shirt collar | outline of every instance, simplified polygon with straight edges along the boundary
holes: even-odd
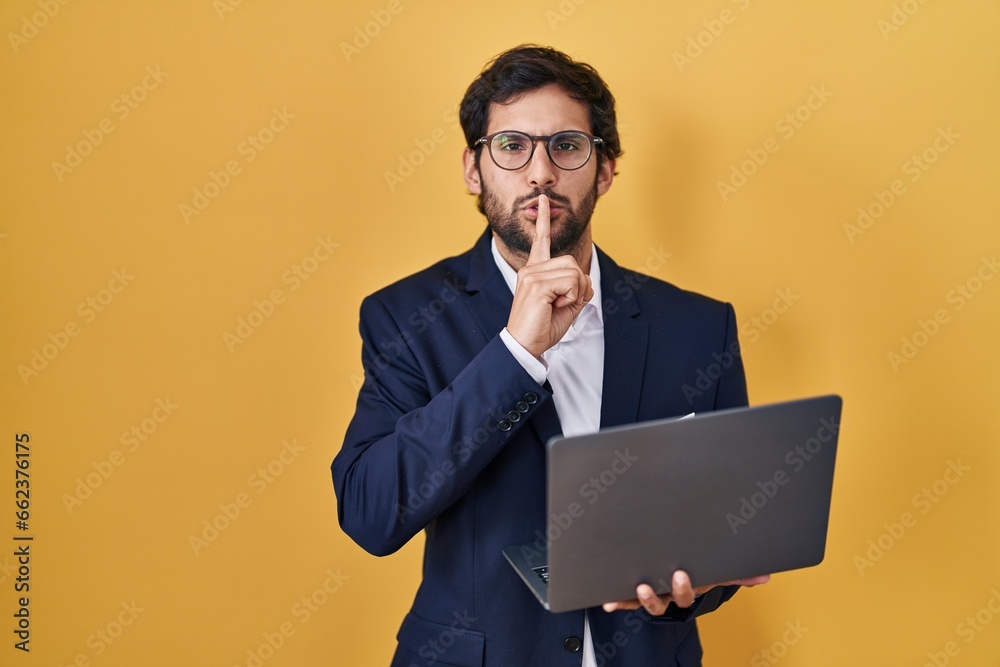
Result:
[[[573,325],[575,329],[576,324],[589,319],[591,312],[595,314],[599,323],[603,326],[603,314],[601,292],[601,273],[596,248],[592,242],[591,249],[590,276],[594,292],[593,297],[584,308]],[[517,273],[500,254],[495,237],[491,237],[491,250],[493,258],[512,294],[516,291]]]

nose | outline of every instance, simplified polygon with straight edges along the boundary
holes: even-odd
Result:
[[[557,177],[558,169],[552,162],[548,154],[547,148],[543,140],[538,140],[536,147],[530,160],[527,166],[527,176],[529,183],[532,187],[550,187],[554,185]]]

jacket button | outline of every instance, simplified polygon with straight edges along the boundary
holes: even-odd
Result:
[[[499,422],[499,426],[500,430],[505,431],[510,431],[512,427],[511,422],[505,419]]]
[[[571,636],[565,639],[564,643],[564,647],[568,652],[575,653],[580,651],[582,646],[582,642],[579,638]]]
[[[538,395],[533,392],[529,392],[524,395],[524,399],[527,403],[532,405],[536,403],[538,399]]]
[[[529,405],[524,401],[520,401],[515,404],[515,408],[518,412],[523,413],[527,413],[529,409]]]
[[[515,410],[513,410],[508,413],[507,417],[509,421],[514,422],[519,421],[521,417],[521,413],[520,413]]]

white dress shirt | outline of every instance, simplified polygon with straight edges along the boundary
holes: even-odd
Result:
[[[593,298],[584,307],[561,340],[542,354],[541,361],[521,346],[505,328],[501,332],[500,337],[513,355],[539,385],[548,380],[552,389],[552,396],[564,437],[586,434],[599,431],[602,400],[604,361],[604,327],[601,301],[600,270],[596,249],[592,244],[591,250],[590,275],[594,292]],[[499,252],[495,238],[491,242],[493,258],[512,293],[516,290],[517,274]],[[586,615],[583,631],[583,667],[596,667],[596,656],[589,627],[589,620]]]

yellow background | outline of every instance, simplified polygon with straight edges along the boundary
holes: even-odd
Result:
[[[988,263],[1000,249],[996,155],[1000,154],[1000,6],[996,1],[722,0],[672,3],[590,0],[489,4],[449,2],[72,2],[9,0],[1,6],[0,278],[2,282],[0,521],[0,659],[3,665],[247,665],[270,632],[291,631],[264,665],[387,665],[396,631],[419,580],[421,538],[387,559],[369,557],[339,531],[328,468],[351,416],[360,374],[357,310],[363,295],[472,244],[484,225],[459,177],[463,139],[453,110],[488,58],[520,42],[549,43],[597,67],[617,95],[625,157],[594,219],[595,239],[621,264],[734,303],[742,326],[752,404],[838,391],[845,405],[827,561],[740,595],[702,623],[707,665],[922,665],[954,643],[948,665],[996,665],[1000,651],[1000,617],[971,634],[967,623],[1000,589],[1000,455],[998,449],[1000,282]],[[14,436],[31,435],[31,653],[13,649]],[[778,149],[724,200],[717,187],[769,140]],[[897,179],[905,189],[861,235],[844,231]],[[112,127],[69,172],[52,166],[99,129]],[[213,178],[226,183],[196,216],[181,212]],[[914,181],[905,164],[925,151],[936,161]],[[226,528],[196,552],[190,541],[213,521]],[[905,338],[923,343],[906,363],[890,363]],[[245,341],[229,343],[242,316],[258,323]],[[857,563],[880,540],[891,548],[867,568]],[[769,312],[779,289],[798,298],[782,313]],[[66,504],[88,477],[99,484],[84,501]],[[776,124],[797,111],[804,119],[791,137]],[[906,512],[914,518],[897,539],[886,530]],[[390,189],[385,172],[400,173],[401,159],[415,168]],[[951,462],[969,468],[951,484],[941,481]],[[256,308],[277,291],[270,317],[250,316]],[[138,448],[121,439],[132,428],[147,429]],[[958,307],[956,284],[980,290]],[[248,136],[270,141],[249,160]],[[320,600],[306,616],[301,598]],[[926,486],[937,502],[915,498]],[[658,265],[653,249],[672,254]]]

